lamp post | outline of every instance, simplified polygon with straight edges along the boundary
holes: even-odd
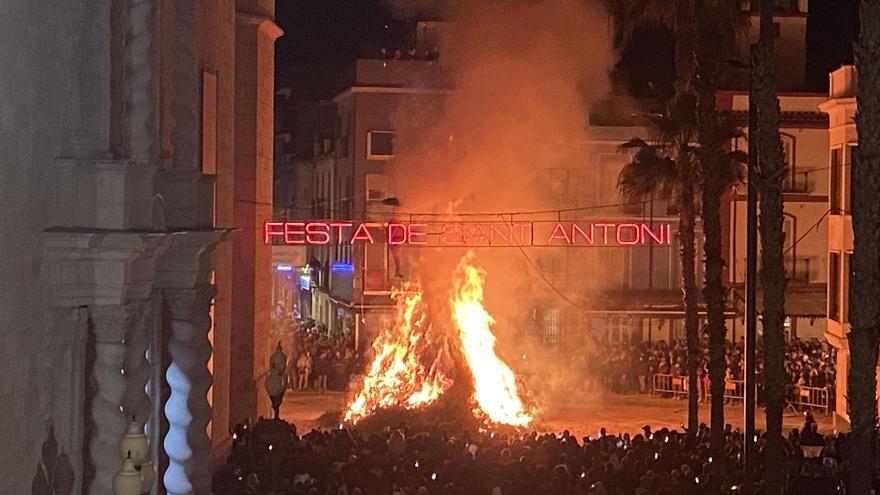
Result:
[[[757,202],[757,157],[758,153],[757,138],[757,116],[755,104],[755,85],[753,82],[749,97],[748,163],[747,186],[747,224],[746,257],[747,272],[746,277],[744,373],[744,425],[743,460],[744,474],[743,493],[752,494],[755,469],[755,424],[756,388],[755,376],[757,307],[756,303],[757,265],[757,237],[758,233]]]
[[[287,363],[287,357],[284,353],[280,341],[270,358],[270,368],[265,380],[264,386],[270,398],[275,420],[279,419],[281,405],[285,389],[285,385],[284,380]]]

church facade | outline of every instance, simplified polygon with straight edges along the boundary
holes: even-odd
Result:
[[[85,2],[9,0],[0,9],[0,199],[7,212],[0,220],[0,412],[5,443],[0,449],[0,493],[28,493],[49,470],[59,469],[74,494],[111,495],[113,479],[122,466],[119,443],[133,421],[151,440],[150,458],[159,472],[152,493],[209,494],[211,463],[222,458],[230,442],[230,425],[267,412],[270,406],[261,385],[272,346],[268,339],[271,297],[270,250],[260,240],[262,224],[271,216],[274,41],[282,33],[274,22],[274,0],[100,0]],[[58,464],[42,463],[43,446],[55,442]]]

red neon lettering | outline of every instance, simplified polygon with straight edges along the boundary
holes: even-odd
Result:
[[[336,243],[341,244],[344,240],[342,228],[347,227],[351,227],[353,224],[350,222],[333,222],[329,224],[331,228],[337,228]]]
[[[361,223],[358,226],[350,242],[352,244],[359,240],[363,241],[364,240],[368,241],[371,245],[375,243],[368,229],[365,224]]]
[[[307,223],[305,227],[306,235],[306,241],[308,244],[323,245],[330,243],[329,225],[325,223]]]
[[[506,244],[510,244],[510,239],[511,231],[510,227],[507,227],[507,235],[500,231],[497,224],[491,224],[489,243],[493,245],[496,232],[500,238],[501,237]]]
[[[598,224],[594,224],[594,227],[601,227],[604,229],[603,236],[603,243],[607,245],[608,243],[608,228],[610,227],[614,227],[617,225],[615,224],[610,224],[600,223]]]
[[[407,243],[407,229],[406,225],[398,223],[387,223],[387,237],[389,245],[399,245]]]
[[[665,238],[664,225],[659,225],[659,237],[654,233],[648,225],[642,223],[641,228],[641,236],[643,241],[647,241],[650,237],[656,244],[661,245],[665,244]]]
[[[413,245],[426,245],[427,241],[423,239],[417,240],[416,237],[422,238],[427,236],[427,232],[423,231],[418,231],[414,229],[418,228],[422,228],[427,229],[427,224],[408,224],[407,240],[408,244]]]
[[[463,242],[460,225],[455,223],[447,223],[443,225],[441,236],[441,245],[448,246],[458,246],[463,244]],[[458,235],[458,240],[453,239],[451,240],[447,239],[447,234],[455,234],[456,232]]]
[[[589,235],[576,224],[574,222],[571,227],[571,240],[573,244],[576,244],[576,236],[579,234],[584,240],[586,244],[593,245],[593,233],[591,227]]]
[[[266,222],[264,225],[264,242],[268,244],[271,237],[284,237],[284,224],[280,222]]]
[[[639,225],[635,224],[621,224],[617,226],[616,235],[616,239],[618,244],[626,246],[630,246],[638,244],[641,242]],[[629,240],[623,239],[622,233],[624,228],[631,229],[634,234],[634,238]]]
[[[284,243],[291,245],[300,245],[305,244],[305,232],[304,228],[305,224],[300,222],[294,223],[286,222],[284,225]],[[303,236],[300,238],[294,236],[296,236]]]
[[[491,242],[483,229],[481,224],[476,224],[467,236],[464,242],[467,245],[475,245],[474,239],[481,240],[483,244],[487,244]],[[464,227],[463,231],[467,230]]]
[[[572,242],[567,233],[565,229],[561,223],[557,223],[553,231],[548,239],[547,244],[551,244],[554,239],[563,239],[567,244],[571,244]]]
[[[526,245],[526,231],[531,232],[533,227],[531,222],[518,222],[516,223],[512,223],[513,227],[519,227],[520,233],[518,245]],[[531,245],[531,238],[529,243]]]
[[[671,228],[670,224],[665,224],[665,234],[666,244],[672,244]]]

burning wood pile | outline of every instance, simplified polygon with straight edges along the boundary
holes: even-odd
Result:
[[[453,287],[448,299],[448,307],[442,309],[449,312],[453,330],[446,332],[433,325],[430,317],[431,311],[437,312],[439,308],[430,308],[420,287],[416,285],[404,285],[393,294],[396,309],[394,324],[378,335],[373,344],[374,357],[362,380],[360,388],[343,415],[346,422],[355,424],[373,415],[387,415],[389,411],[424,411],[430,407],[437,408],[439,415],[449,418],[452,409],[464,410],[482,426],[528,426],[533,418],[521,396],[521,389],[511,368],[495,352],[496,339],[491,329],[494,320],[483,305],[485,273],[474,264],[474,254],[468,253],[460,261],[454,272]]]

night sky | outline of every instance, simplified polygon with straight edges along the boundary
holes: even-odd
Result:
[[[330,98],[350,84],[354,61],[361,47],[393,47],[405,29],[404,22],[393,19],[380,0],[282,0],[277,3],[277,21],[286,34],[276,43],[276,87],[291,86],[294,100]],[[827,73],[843,64],[852,62],[852,43],[856,36],[858,0],[810,0],[810,17],[808,21],[807,50],[807,90],[825,91],[827,87]],[[629,86],[644,86],[645,81],[667,79],[673,75],[671,39],[660,32],[649,33],[636,38],[624,53],[622,67],[634,80]],[[626,70],[630,67],[640,67],[641,71]]]

